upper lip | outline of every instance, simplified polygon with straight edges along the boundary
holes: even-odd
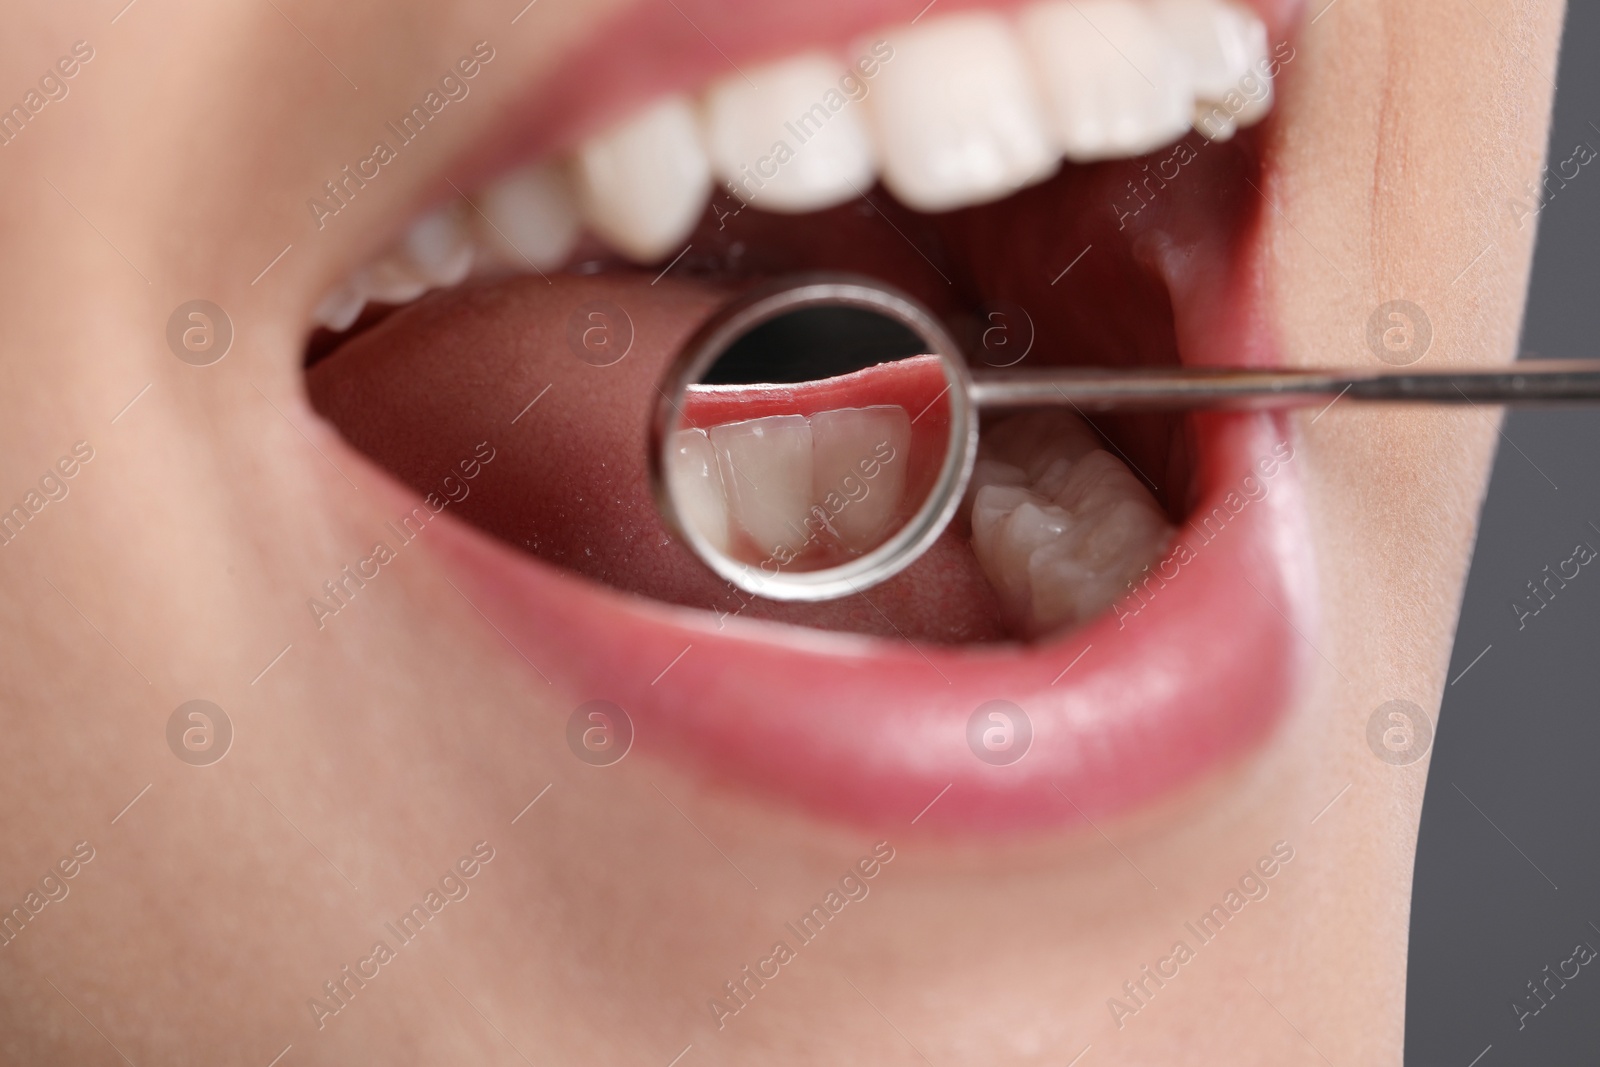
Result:
[[[550,703],[558,712],[596,697],[615,702],[633,718],[639,748],[683,755],[710,774],[856,822],[960,830],[1057,825],[1127,809],[1247,749],[1286,711],[1300,675],[1302,632],[1314,607],[1303,506],[1294,462],[1280,462],[1290,434],[1284,420],[1264,415],[1213,416],[1202,423],[1196,514],[1226,517],[1214,536],[1192,524],[1180,534],[1194,550],[1177,575],[1151,585],[1148,601],[1036,646],[939,647],[751,622],[641,600],[566,574],[460,522],[439,523],[435,549],[464,577],[469,598],[549,683]],[[922,0],[745,6],[719,0],[681,0],[675,5],[637,5],[574,52],[564,67],[530,94],[508,127],[518,132],[469,158],[464,171],[481,175],[512,159],[537,154],[651,94],[688,85],[724,66],[817,42],[832,42],[918,12]],[[1196,363],[1278,362],[1259,282],[1263,246],[1251,231],[1238,236],[1234,269],[1224,278],[1171,268],[1168,278],[1184,360]],[[1005,767],[983,762],[969,746],[969,720],[981,704],[1004,700],[1025,712],[1033,737],[1027,756]],[[1279,464],[1265,496],[1241,499],[1239,487],[1277,447]],[[1257,1],[1275,39],[1283,35],[1299,4]],[[660,46],[663,38],[689,43],[681,52]]]

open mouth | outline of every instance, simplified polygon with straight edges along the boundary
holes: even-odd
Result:
[[[973,367],[1275,363],[1259,224],[1270,191],[1273,85],[1295,54],[1286,37],[1298,5],[1197,0],[1050,0],[1017,8],[823,3],[808,13],[723,10],[710,2],[625,12],[459,170],[456,195],[323,301],[308,352],[308,388],[316,410],[417,495],[396,500],[396,535],[424,530],[471,600],[536,669],[529,682],[562,709],[602,699],[627,712],[640,747],[685,758],[711,777],[856,822],[962,830],[1058,825],[1135,806],[1244,754],[1287,709],[1299,674],[1311,569],[1288,428],[1267,415],[1083,417],[1067,408],[985,419],[975,479],[955,524],[908,570],[861,594],[814,605],[765,600],[731,588],[664,527],[645,482],[649,417],[665,365],[712,310],[753,285],[796,272],[846,271],[879,279],[917,297],[961,338]],[[763,545],[760,520],[781,496],[804,511],[842,437],[895,439],[915,457],[917,440],[872,387],[799,413],[743,402],[686,445],[710,481],[701,503],[732,537]],[[759,510],[714,479],[729,455],[765,465]],[[849,522],[884,523],[905,485],[885,478],[873,505],[848,512]]]

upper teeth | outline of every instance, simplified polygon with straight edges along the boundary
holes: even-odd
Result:
[[[890,42],[894,50],[867,99],[883,154],[883,181],[899,200],[918,210],[941,211],[995,199],[1052,174],[1059,158],[1046,129],[1045,111],[1037,97],[1019,38],[1007,21],[989,14],[958,14],[895,32]]]
[[[547,164],[521,168],[488,188],[478,202],[485,228],[492,231],[490,244],[499,258],[514,261],[523,260],[538,270],[558,268],[566,261],[578,237],[580,222],[564,176],[556,167]]]
[[[1143,6],[1116,0],[1081,0],[1040,4],[1023,12],[1020,26],[1028,42],[1053,116],[1057,142],[1063,155],[1078,162],[1137,155],[1173,141],[1188,130],[1195,106],[1194,64]]]
[[[737,200],[770,211],[806,213],[853,199],[879,178],[896,198],[919,211],[943,211],[996,200],[1054,173],[1060,158],[1081,162],[1143,154],[1179,138],[1193,121],[1204,135],[1223,139],[1264,116],[1271,102],[1267,36],[1260,18],[1229,0],[1039,0],[1010,18],[988,12],[961,12],[889,29],[856,49],[854,62],[816,51],[728,76],[708,86],[697,102],[680,95],[665,97],[583,142],[560,164],[538,163],[503,176],[475,199],[471,210],[459,205],[438,213],[392,251],[353,277],[317,310],[318,321],[340,330],[350,325],[368,298],[394,304],[460,278],[473,255],[493,263],[553,270],[569,259],[583,227],[634,262],[657,262],[677,252],[699,221],[717,181]],[[453,243],[438,236],[446,228],[457,232]]]
[[[749,83],[738,77],[726,78],[706,92],[703,108],[706,150],[717,173],[740,198],[756,206],[772,211],[805,212],[852,199],[873,183],[878,155],[864,116],[857,108],[828,109],[827,94],[840,92],[841,64],[832,56],[813,53],[753,71]],[[754,169],[780,139],[792,147],[801,142],[790,161],[772,165],[776,172],[765,176]]]
[[[583,217],[598,235],[631,259],[649,262],[672,250],[698,221],[711,190],[711,168],[700,141],[699,123],[688,101],[671,96],[652,105],[633,118],[582,143],[573,160],[572,173]]]

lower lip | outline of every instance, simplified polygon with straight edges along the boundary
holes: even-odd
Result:
[[[623,708],[634,723],[636,748],[690,763],[704,774],[796,804],[820,816],[869,827],[968,833],[1049,828],[1124,812],[1238,757],[1256,745],[1289,705],[1304,655],[1290,618],[1305,618],[1312,604],[1301,492],[1281,420],[1268,416],[1219,416],[1201,432],[1201,503],[1177,537],[1188,551],[1174,550],[1132,596],[1096,622],[1047,643],[1024,646],[936,647],[741,620],[659,604],[598,587],[531,558],[460,522],[440,523],[434,547],[460,569],[474,602],[555,688],[557,708],[603,698]],[[1027,726],[1007,706],[1013,748],[987,749],[981,736],[1005,723],[973,714],[994,700],[1021,709]],[[1027,731],[1033,736],[1020,758],[1010,761]]]

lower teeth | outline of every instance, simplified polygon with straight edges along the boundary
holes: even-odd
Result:
[[[1055,409],[1010,416],[984,430],[966,502],[971,521],[973,554],[997,596],[1008,631],[1027,639],[1083,623],[1112,604],[1144,566],[1157,557],[1174,533],[1159,503],[1123,461],[1101,448],[1101,440],[1081,418]],[[895,457],[906,455],[910,434],[902,409],[890,406],[821,411],[810,417],[778,415],[677,432],[672,449],[672,476],[685,514],[719,551],[748,562],[774,556],[801,569],[834,565],[880,542],[902,505],[904,461],[884,465],[894,471],[852,508],[831,508],[815,530],[812,515],[822,515],[835,482],[860,482],[854,467],[879,439]]]
[[[1066,412],[1049,409],[1012,416],[984,431],[969,493],[973,550],[984,573],[997,592],[1008,625],[1017,636],[1030,637],[1083,622],[1112,604],[1143,566],[1157,556],[1174,532],[1158,502],[1122,461],[1099,447],[1099,439],[1083,420]]]
[[[676,431],[669,452],[670,476],[686,521],[692,523],[718,551],[751,564],[771,558],[806,569],[836,563],[880,545],[902,517],[911,424],[904,409],[891,405],[823,410],[808,416],[776,415]]]

